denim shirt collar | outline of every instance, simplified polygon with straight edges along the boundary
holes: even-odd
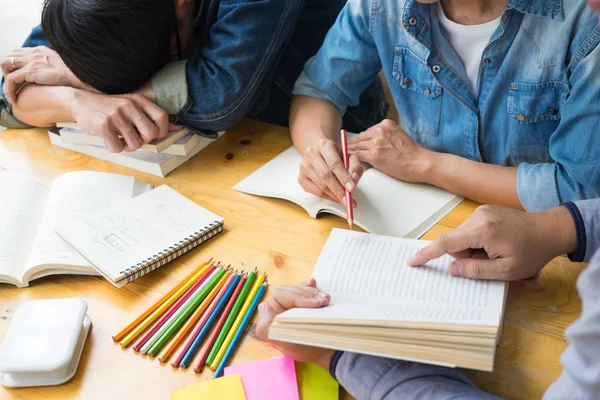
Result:
[[[564,16],[563,13],[562,0],[509,0],[507,6],[506,10],[514,9],[522,13],[557,20],[563,20]],[[424,29],[428,29],[429,18],[427,18],[427,14],[431,7],[437,7],[437,4],[424,4],[413,0],[409,0],[405,4],[402,16],[402,24],[413,36],[417,36]],[[411,18],[415,18],[417,23],[410,25]]]

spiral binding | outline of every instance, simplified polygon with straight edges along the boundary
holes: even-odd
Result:
[[[224,222],[220,221],[214,221],[214,222],[195,232],[191,235],[155,255],[120,272],[120,276],[125,276],[118,281],[124,280],[128,283],[132,282],[177,258],[194,248],[215,236],[224,230]]]

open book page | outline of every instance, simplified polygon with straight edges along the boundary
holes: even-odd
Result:
[[[354,212],[355,224],[372,233],[401,237],[418,238],[423,234],[453,208],[461,202],[462,198],[446,191],[429,185],[412,184],[399,181],[374,168],[370,168],[365,171],[353,195],[358,205]],[[285,151],[236,185],[233,189],[250,194],[284,199],[302,206],[313,218],[320,212],[328,212],[346,218],[345,205],[321,199],[305,192],[297,181],[301,157],[293,146]]]
[[[429,242],[374,235],[337,229],[333,229],[315,268],[314,276],[320,289],[331,295],[331,307],[317,310],[293,310],[292,315],[311,315],[325,318],[374,319],[428,322],[473,323],[484,325],[499,325],[505,296],[505,282],[480,281],[451,276],[448,270],[452,258],[447,255],[418,268],[408,267],[406,260]]]
[[[134,195],[147,190],[147,186],[138,184],[134,177],[121,175],[86,171],[65,174],[55,180],[50,193],[34,243],[31,256],[28,263],[29,268],[53,265],[68,269],[69,266],[81,273],[96,273],[89,262],[62,240],[54,231],[61,226],[68,227],[95,212],[112,207],[129,199]]]
[[[358,204],[354,211],[355,223],[367,231],[376,234],[408,238],[418,238],[426,232],[445,215],[461,202],[462,198],[439,188],[427,185],[407,183],[397,180],[374,168],[369,168],[363,175],[352,197]],[[329,210],[334,209],[336,214],[345,216],[345,206],[327,201],[324,205],[324,209]]]
[[[201,238],[203,232],[207,231],[210,225],[224,220],[165,185],[117,206],[86,217],[68,227],[58,228],[58,234],[81,253],[113,283],[125,278],[123,271],[151,259],[158,258],[170,248],[190,238],[197,237]]]
[[[298,176],[301,157],[297,150],[292,146],[266,164],[233,187],[233,189],[239,191],[250,194],[283,199],[296,203],[305,209],[311,216],[316,218],[318,212],[326,201],[305,192],[298,182]]]
[[[21,286],[21,280],[25,272],[28,258],[32,248],[37,228],[41,218],[49,191],[45,185],[33,179],[6,172],[0,172],[0,192],[2,196],[0,203],[0,281],[6,281]]]

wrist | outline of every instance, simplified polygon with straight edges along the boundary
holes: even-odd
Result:
[[[423,148],[419,158],[421,161],[419,173],[420,179],[421,182],[435,186],[440,186],[439,181],[439,173],[443,170],[442,166],[445,162],[444,158],[445,154],[436,152],[429,150]]]
[[[315,360],[313,362],[328,371],[329,371],[331,360],[335,352],[334,350],[326,349],[319,349],[321,350],[318,358]]]
[[[559,206],[539,214],[538,215],[542,221],[541,232],[545,232],[547,242],[554,251],[554,255],[557,256],[564,254],[569,254],[575,252],[577,244],[576,230],[574,221],[570,213],[566,207]]]

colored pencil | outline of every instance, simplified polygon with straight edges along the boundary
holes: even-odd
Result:
[[[348,224],[351,230],[353,227],[354,218],[353,211],[353,201],[351,192],[345,189],[346,201],[346,206],[347,218]],[[341,143],[344,166],[347,171],[349,168],[349,159],[347,139],[347,135],[346,130],[341,129]]]
[[[231,283],[235,275],[228,271],[215,286],[194,312],[174,338],[169,347],[168,346],[165,352],[159,359],[160,362],[167,362],[171,355],[179,346],[183,340],[194,326],[201,318],[207,309],[213,302],[213,300],[227,288],[227,285]]]
[[[158,340],[151,347],[147,354],[154,357],[171,338],[176,331],[180,328],[183,323],[192,313],[206,296],[210,290],[221,278],[226,272],[224,269],[219,271],[217,276],[206,286],[202,292],[195,295],[191,303],[185,309],[181,311],[177,317]]]
[[[180,353],[172,365],[187,368],[189,365],[191,359],[202,342],[203,339],[208,332],[212,325],[223,308],[240,280],[240,276],[236,275],[227,288],[226,292],[221,294],[220,298],[216,299],[197,325],[185,344]]]
[[[119,342],[133,329],[153,312],[162,304],[165,302],[183,286],[191,279],[200,271],[206,266],[212,262],[212,258],[208,261],[201,264],[197,269],[193,271],[188,275],[176,286],[172,289],[160,299],[157,302],[118,333],[112,337],[115,342]]]
[[[217,339],[210,352],[207,360],[207,364],[210,365],[212,364],[218,352],[221,347],[223,342],[231,327],[245,299],[247,294],[251,288],[253,283],[256,276],[255,271],[252,271],[248,277],[243,288],[236,301],[224,325],[221,330]]]
[[[236,287],[220,317],[200,354],[198,363],[194,371],[199,374],[203,369],[209,354],[221,330],[231,311],[236,300],[247,280],[247,275],[242,275]]]
[[[150,349],[156,342],[172,324],[178,317],[192,302],[195,297],[201,293],[205,293],[208,287],[212,287],[216,282],[216,278],[223,270],[220,268],[216,268],[211,274],[195,291],[179,308],[160,328],[143,346],[140,351],[143,354],[147,354]]]
[[[134,351],[139,352],[144,345],[171,317],[189,298],[206,280],[211,275],[215,268],[216,267],[210,266],[205,272],[167,311],[151,328],[142,338],[139,342],[133,346]]]
[[[211,365],[211,368],[215,369],[220,362],[223,356],[231,342],[234,336],[250,306],[257,292],[262,284],[265,280],[266,276],[262,274],[256,281],[241,310],[237,316],[233,325],[231,329],[227,335],[215,359]]]
[[[185,291],[209,268],[209,264],[205,264],[202,268],[195,273],[191,278],[176,290],[169,298],[153,311],[140,323],[123,338],[120,341],[120,345],[124,348],[128,346],[133,341],[149,326],[167,310],[172,304],[176,302]]]
[[[214,374],[214,378],[219,377],[222,373],[229,359],[233,353],[241,337],[255,310],[262,298],[266,290],[267,283],[260,286],[260,288],[253,298],[252,302],[236,332],[231,343],[227,349],[218,366]]]

